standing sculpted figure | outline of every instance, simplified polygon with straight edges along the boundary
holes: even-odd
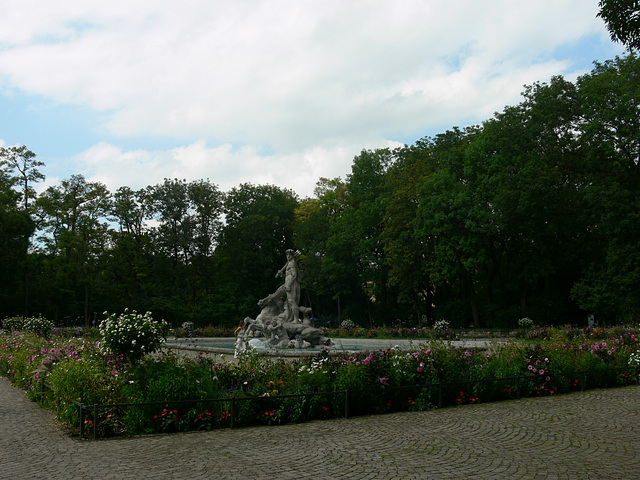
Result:
[[[287,262],[277,273],[275,277],[285,277],[285,285],[286,298],[284,318],[284,322],[299,322],[300,279],[300,274],[296,260],[298,253],[293,250],[289,249],[285,251]]]

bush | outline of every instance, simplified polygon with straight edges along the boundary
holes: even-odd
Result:
[[[40,316],[38,317],[34,317],[26,318],[23,327],[24,330],[33,332],[40,336],[47,336],[54,328],[54,324],[49,320]]]
[[[6,330],[15,331],[28,331],[33,332],[40,336],[46,336],[50,331],[54,329],[54,324],[49,320],[41,316],[35,317],[25,317],[17,316],[15,317],[9,317],[4,319],[2,323]]]
[[[525,317],[520,319],[519,318],[518,323],[519,327],[524,328],[528,328],[532,327],[534,322],[533,321],[531,318]]]
[[[165,333],[167,325],[164,321],[158,322],[154,321],[149,311],[143,315],[139,314],[134,310],[130,312],[126,309],[122,315],[111,314],[100,325],[99,329],[102,336],[101,347],[103,351],[126,359],[132,364],[139,362],[144,356],[158,350],[166,340]]]
[[[193,334],[193,333],[195,329],[195,325],[193,322],[187,321],[185,323],[184,321],[181,327],[187,334]]]
[[[25,322],[25,318],[21,316],[17,316],[15,317],[9,317],[5,318],[2,322],[3,328],[10,331],[21,331],[23,328]]]
[[[446,331],[450,329],[450,323],[446,320],[442,319],[437,321],[436,321],[433,328],[437,331],[442,332]]]
[[[51,385],[54,395],[61,400],[58,409],[58,418],[71,424],[77,424],[79,417],[79,408],[70,401],[75,400],[88,405],[115,403],[122,400],[119,395],[120,389],[120,384],[117,371],[109,369],[101,359],[83,358],[79,359],[67,358],[59,363],[47,376],[47,382]]]
[[[346,319],[340,324],[341,328],[347,329],[351,329],[356,327],[355,323],[351,320],[350,319]]]

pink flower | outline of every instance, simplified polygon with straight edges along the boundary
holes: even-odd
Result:
[[[538,373],[541,375],[543,375],[545,371],[543,370],[545,369],[540,369]]]
[[[386,384],[387,380],[385,377],[381,377],[383,378],[380,378],[380,382],[383,384]]]

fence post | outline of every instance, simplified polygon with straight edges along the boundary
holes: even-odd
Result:
[[[345,392],[345,418],[349,418],[349,400],[348,389],[346,389]]]
[[[85,419],[84,404],[80,403],[79,405],[80,411],[80,437],[84,439],[84,425]]]
[[[234,428],[235,418],[235,398],[236,392],[234,392],[234,394],[232,398],[231,399],[230,409],[231,419],[231,424],[230,428],[232,429]]]
[[[98,414],[98,404],[94,404],[93,407],[93,439],[95,440],[97,437]]]

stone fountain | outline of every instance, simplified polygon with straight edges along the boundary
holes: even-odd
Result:
[[[237,332],[236,355],[250,348],[255,348],[259,350],[270,350],[290,348],[300,349],[331,345],[331,340],[324,335],[324,331],[313,326],[311,322],[312,308],[299,306],[300,296],[300,272],[296,261],[301,252],[288,249],[286,253],[287,263],[276,273],[276,277],[284,277],[284,283],[275,292],[258,301],[258,305],[262,309],[255,319],[246,316]]]

